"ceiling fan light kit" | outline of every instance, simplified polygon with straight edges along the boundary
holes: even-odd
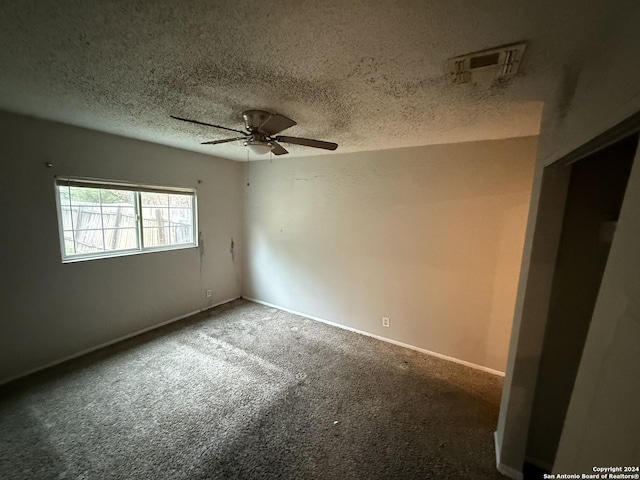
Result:
[[[251,140],[243,142],[245,143],[243,144],[248,148],[250,152],[256,155],[263,155],[268,153],[272,150],[273,146],[270,142],[263,142]]]
[[[276,155],[288,154],[287,150],[277,142],[281,142],[329,150],[334,150],[339,146],[335,143],[298,137],[280,136],[276,134],[295,125],[296,122],[282,115],[260,110],[245,110],[242,114],[245,124],[245,131],[175,116],[171,115],[171,118],[182,121],[225,130],[242,134],[244,136],[204,142],[202,144],[213,145],[243,140],[243,145],[256,155],[263,155],[270,152]]]

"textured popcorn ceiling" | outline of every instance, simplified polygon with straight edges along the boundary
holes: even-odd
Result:
[[[246,159],[246,149],[239,143],[202,147],[198,142],[229,137],[224,131],[171,120],[170,114],[241,129],[241,110],[259,107],[289,116],[299,123],[284,133],[337,142],[342,152],[533,135],[538,134],[543,102],[565,78],[566,64],[588,37],[595,22],[628,2],[539,0],[435,1],[414,0],[380,1],[205,1],[5,0],[0,3],[0,109],[21,113],[233,159]],[[445,80],[444,63],[449,57],[520,41],[529,42],[520,74],[503,86],[451,85]],[[285,145],[294,156],[327,153],[323,150]]]

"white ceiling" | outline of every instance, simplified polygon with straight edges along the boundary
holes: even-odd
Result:
[[[246,149],[239,143],[201,147],[202,141],[229,137],[224,131],[171,120],[170,114],[242,129],[241,110],[259,107],[291,117],[299,124],[282,133],[337,142],[342,152],[533,135],[538,134],[543,102],[563,78],[573,55],[603,17],[631,2],[596,0],[457,0],[435,1],[413,0],[258,1],[34,0],[5,0],[0,3],[0,109],[239,160],[246,160]],[[520,41],[528,41],[520,73],[507,84],[492,87],[447,84],[443,63],[450,57]],[[285,145],[294,157],[326,151]]]

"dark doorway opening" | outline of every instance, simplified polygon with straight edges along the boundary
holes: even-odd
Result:
[[[554,273],[543,346],[539,367],[527,442],[526,461],[548,472],[552,469],[587,335],[629,177],[638,144],[638,134],[633,134],[566,167],[571,169],[560,239]]]

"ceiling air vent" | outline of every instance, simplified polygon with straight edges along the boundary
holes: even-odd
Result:
[[[465,55],[453,58],[447,61],[447,74],[453,83],[459,84],[466,83],[489,83],[496,79],[508,77],[516,74],[525,49],[525,43],[520,43]]]

